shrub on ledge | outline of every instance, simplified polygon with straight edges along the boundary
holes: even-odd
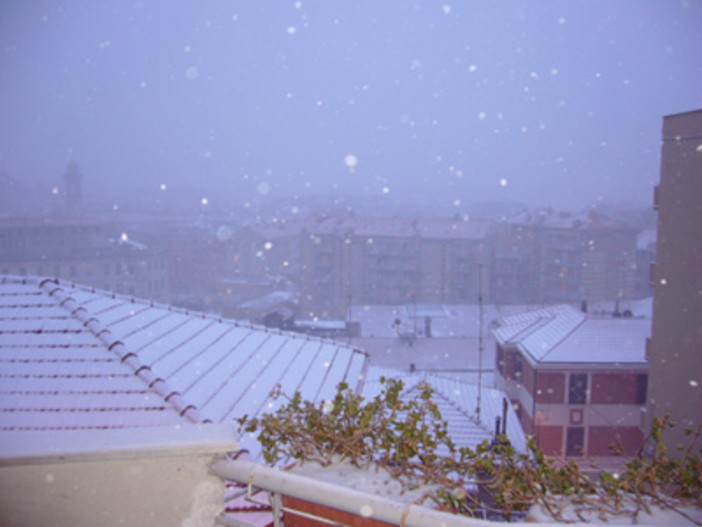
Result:
[[[702,509],[702,470],[699,453],[699,438],[702,428],[689,432],[690,441],[675,458],[669,456],[662,441],[664,430],[672,426],[669,418],[657,418],[641,455],[627,462],[620,473],[601,472],[597,479],[583,472],[576,462],[547,458],[530,439],[527,453],[516,453],[504,436],[481,444],[475,450],[455,447],[448,434],[448,427],[432,397],[433,391],[428,384],[421,385],[412,399],[402,398],[403,381],[380,379],[384,386],[381,394],[367,401],[343,383],[338,386],[335,399],[318,404],[302,400],[299,392],[290,397],[277,390],[272,396],[287,400],[277,411],[252,419],[245,416],[237,420],[244,431],[257,434],[265,461],[272,465],[293,461],[318,463],[324,466],[345,462],[359,469],[375,468],[386,471],[407,490],[425,488],[421,501],[430,501],[439,509],[473,516],[487,512],[509,518],[536,505],[557,521],[597,519],[603,521],[614,516],[629,515],[634,523],[642,513],[650,514],[655,510],[672,510],[699,525]],[[487,492],[475,493],[477,487]]]

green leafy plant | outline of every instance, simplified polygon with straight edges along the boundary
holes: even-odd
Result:
[[[545,456],[530,438],[526,452],[516,452],[505,436],[481,444],[475,449],[456,447],[449,436],[448,427],[432,397],[434,393],[428,384],[421,385],[408,398],[402,380],[384,379],[381,394],[368,400],[350,390],[346,384],[339,384],[334,399],[317,404],[303,400],[299,392],[290,397],[277,390],[271,395],[285,401],[276,411],[253,419],[244,416],[238,420],[241,430],[258,435],[265,461],[272,465],[294,461],[302,462],[313,461],[325,466],[345,461],[363,470],[373,464],[385,470],[407,489],[427,487],[423,500],[431,500],[437,508],[455,513],[470,515],[488,512],[508,518],[537,504],[557,521],[598,519],[602,521],[617,515],[630,515],[634,523],[642,512],[650,513],[653,506],[673,510],[693,521],[686,511],[691,507],[702,509],[702,470],[699,453],[699,440],[702,428],[689,432],[690,441],[677,456],[669,456],[663,443],[663,432],[673,424],[667,417],[656,419],[640,455],[626,462],[619,473],[599,471],[597,477],[574,462]]]
[[[292,460],[317,462],[324,466],[344,461],[364,469],[374,462],[383,467],[394,477],[409,487],[435,482],[445,470],[450,457],[439,454],[440,448],[451,454],[455,453],[455,447],[448,436],[447,425],[431,398],[433,392],[427,384],[419,386],[416,397],[406,401],[400,397],[404,387],[403,381],[380,379],[384,386],[381,394],[368,401],[352,391],[343,383],[339,385],[334,399],[316,405],[308,401],[303,401],[299,392],[290,397],[277,390],[271,395],[276,399],[284,398],[287,402],[276,411],[253,419],[244,416],[238,420],[243,431],[258,434],[264,458],[269,465]]]

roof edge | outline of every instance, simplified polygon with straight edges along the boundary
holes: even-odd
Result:
[[[98,340],[104,344],[109,352],[117,355],[121,362],[130,368],[134,374],[156,393],[181,416],[196,424],[211,422],[212,421],[201,416],[196,406],[190,404],[182,397],[180,393],[170,387],[165,380],[159,377],[152,371],[150,365],[142,363],[137,354],[129,349],[123,342],[114,338],[111,331],[100,323],[86,308],[82,306],[60,286],[57,280],[48,278],[38,282],[38,288],[50,297],[54,298],[62,308],[69,312],[71,316],[82,323]]]

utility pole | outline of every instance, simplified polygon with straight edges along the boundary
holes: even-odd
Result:
[[[478,263],[478,307],[479,311],[478,324],[479,324],[478,345],[479,360],[478,365],[478,388],[476,414],[478,422],[481,422],[482,376],[483,343],[483,307],[482,284],[482,263]]]

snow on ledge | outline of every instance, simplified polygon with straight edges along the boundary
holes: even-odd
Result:
[[[209,423],[100,430],[45,431],[31,432],[12,432],[0,434],[0,465],[13,465],[38,464],[48,462],[70,462],[94,459],[123,459],[147,456],[151,457],[196,454],[224,454],[238,449],[235,426],[231,424],[213,424]]]

